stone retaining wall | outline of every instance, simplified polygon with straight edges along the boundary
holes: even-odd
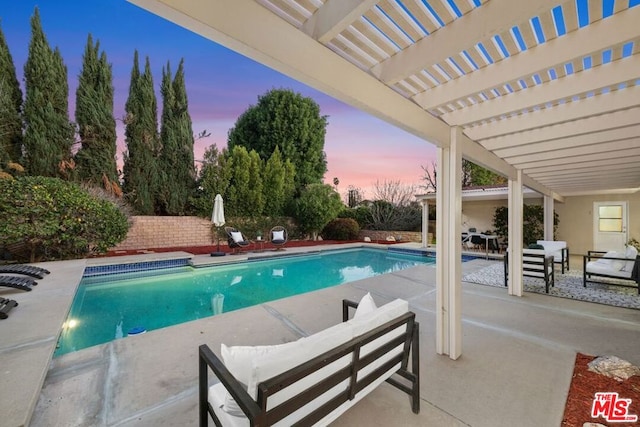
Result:
[[[394,237],[397,241],[410,242],[414,242],[421,243],[422,240],[421,236],[421,232],[399,231],[391,231],[369,230],[361,230],[359,233],[359,240],[363,240],[365,237],[369,237],[373,241],[384,241],[390,236]]]
[[[164,217],[152,216],[133,216],[131,225],[126,239],[111,250],[134,250],[152,248],[194,246],[205,246],[214,244],[214,237],[211,229],[212,225],[210,220],[191,216],[168,216]]]

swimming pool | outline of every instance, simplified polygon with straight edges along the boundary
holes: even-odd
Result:
[[[425,264],[434,264],[436,258],[407,253],[395,253],[387,250],[365,249],[342,250],[318,252],[301,256],[288,256],[202,268],[180,267],[141,273],[126,273],[83,278],[79,286],[59,341],[55,356],[64,354],[138,333],[165,327],[247,307],[258,304]]]

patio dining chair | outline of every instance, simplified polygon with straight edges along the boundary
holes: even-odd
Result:
[[[230,249],[232,249],[232,254],[236,254],[240,253],[241,249],[250,246],[251,241],[246,238],[242,232],[237,229],[233,227],[225,227],[225,232],[227,233],[228,237],[227,241]]]
[[[280,226],[276,226],[271,229],[269,234],[271,243],[275,246],[275,250],[283,250],[283,246],[285,245],[288,240],[288,235],[287,231],[284,227]]]

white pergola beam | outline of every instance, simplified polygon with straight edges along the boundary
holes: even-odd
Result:
[[[381,0],[327,0],[301,27],[302,31],[314,39],[322,43],[326,43],[334,38]]]
[[[594,152],[597,151],[598,146],[604,143],[632,139],[637,139],[640,135],[640,125],[632,126],[599,132],[595,132],[547,141],[537,143],[517,145],[509,148],[494,150],[494,153],[501,158],[511,158],[531,154],[537,154],[545,152],[556,152],[560,149],[565,150],[573,148],[586,147]]]
[[[620,111],[599,116],[576,120],[569,122],[541,128],[515,134],[482,140],[481,145],[488,149],[493,151],[521,145],[532,144],[546,141],[559,140],[576,135],[587,135],[590,133],[596,133],[613,129],[619,129],[623,134],[625,129],[631,130],[633,126],[638,124],[638,117],[640,117],[640,108],[632,108],[632,109]],[[631,133],[626,137],[631,137],[635,133]]]
[[[450,125],[465,125],[530,109],[537,106],[562,100],[603,88],[634,80],[640,77],[640,54],[606,64],[557,79],[550,82],[506,95],[462,109],[443,114],[441,118]]]
[[[598,166],[606,167],[611,166],[615,167],[619,165],[625,168],[627,164],[639,164],[636,162],[640,162],[640,157],[630,156],[626,156],[622,157],[615,157],[608,159],[601,159],[576,163],[568,163],[564,165],[560,171],[584,170],[583,169],[589,170]],[[546,173],[555,173],[559,171],[558,166],[541,166],[539,167],[531,167],[527,169],[528,174],[534,175]]]
[[[540,0],[536,1],[522,0],[492,0],[450,23],[418,41],[414,44],[372,68],[371,73],[387,84],[393,84],[420,71],[474,46],[478,43],[489,39],[496,34],[500,34],[538,14],[558,4],[558,0]]]
[[[537,180],[544,179],[549,179],[560,178],[564,176],[587,176],[593,174],[601,173],[610,175],[612,170],[622,172],[629,170],[637,170],[638,168],[636,164],[630,161],[629,163],[621,164],[593,166],[589,168],[568,169],[556,170],[552,172],[546,172],[538,173],[529,171],[528,175]]]
[[[432,116],[415,104],[312,38],[301,34],[299,30],[261,5],[252,0],[221,0],[211,1],[189,0],[128,0],[133,3],[153,13],[190,30],[348,104],[373,115],[437,146],[447,145],[449,138],[449,126]]]
[[[569,102],[552,107],[515,116],[465,129],[464,133],[470,138],[477,141],[515,133],[599,115],[640,106],[640,86],[634,86],[623,90],[619,90],[583,99],[578,102]]]
[[[509,163],[519,167],[524,164],[529,164],[532,162],[541,162],[552,160],[559,160],[566,159],[567,162],[573,162],[572,158],[588,155],[606,154],[618,152],[618,156],[624,156],[624,152],[631,149],[640,148],[640,140],[637,138],[632,138],[619,141],[603,142],[602,143],[565,149],[563,148],[552,151],[532,153],[510,157],[505,157]]]
[[[555,158],[539,161],[525,161],[522,163],[518,164],[518,168],[524,169],[541,167],[546,166],[560,166],[569,165],[577,163],[596,161],[601,161],[607,159],[619,159],[627,157],[633,157],[640,156],[640,147],[623,150],[619,150],[613,151],[592,153],[584,155],[578,155],[567,157]],[[636,144],[637,147],[640,144]]]
[[[453,80],[415,96],[414,100],[425,109],[430,109],[456,101],[501,85],[507,82],[528,78],[530,76],[584,57],[598,53],[613,46],[624,43],[640,36],[640,9],[632,8],[623,11],[616,15],[616,19],[606,19],[595,22],[583,29],[572,32],[520,53],[506,61],[501,61],[469,74]],[[459,51],[449,52],[448,56],[458,53]],[[540,2],[531,1],[532,5]]]

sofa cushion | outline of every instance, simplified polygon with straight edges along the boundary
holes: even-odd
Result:
[[[624,266],[623,266],[621,270],[627,272],[632,272],[638,253],[638,251],[634,246],[628,245],[625,252],[624,256],[623,257],[631,261],[626,261]]]
[[[621,260],[617,259],[610,259],[613,258],[624,258],[624,253],[619,253],[615,251],[607,251],[604,256],[597,261],[603,266],[608,266],[609,269],[617,271],[622,270],[625,266],[625,262]]]
[[[552,241],[538,240],[536,244],[542,245],[547,255],[552,255],[554,258],[554,262],[562,262],[562,249],[567,247],[566,241]]]
[[[267,357],[271,354],[281,351],[289,351],[294,347],[295,342],[277,345],[253,346],[237,346],[229,347],[221,343],[221,354],[224,365],[238,381],[247,389],[251,373],[250,367],[253,360],[257,358]],[[228,413],[235,416],[244,416],[244,414],[232,396],[227,391],[224,401],[223,410]]]
[[[588,262],[585,270],[587,274],[591,273],[596,274],[602,274],[626,279],[631,278],[631,271],[619,270],[615,270],[609,265],[602,263],[603,259],[598,259],[600,260]]]

